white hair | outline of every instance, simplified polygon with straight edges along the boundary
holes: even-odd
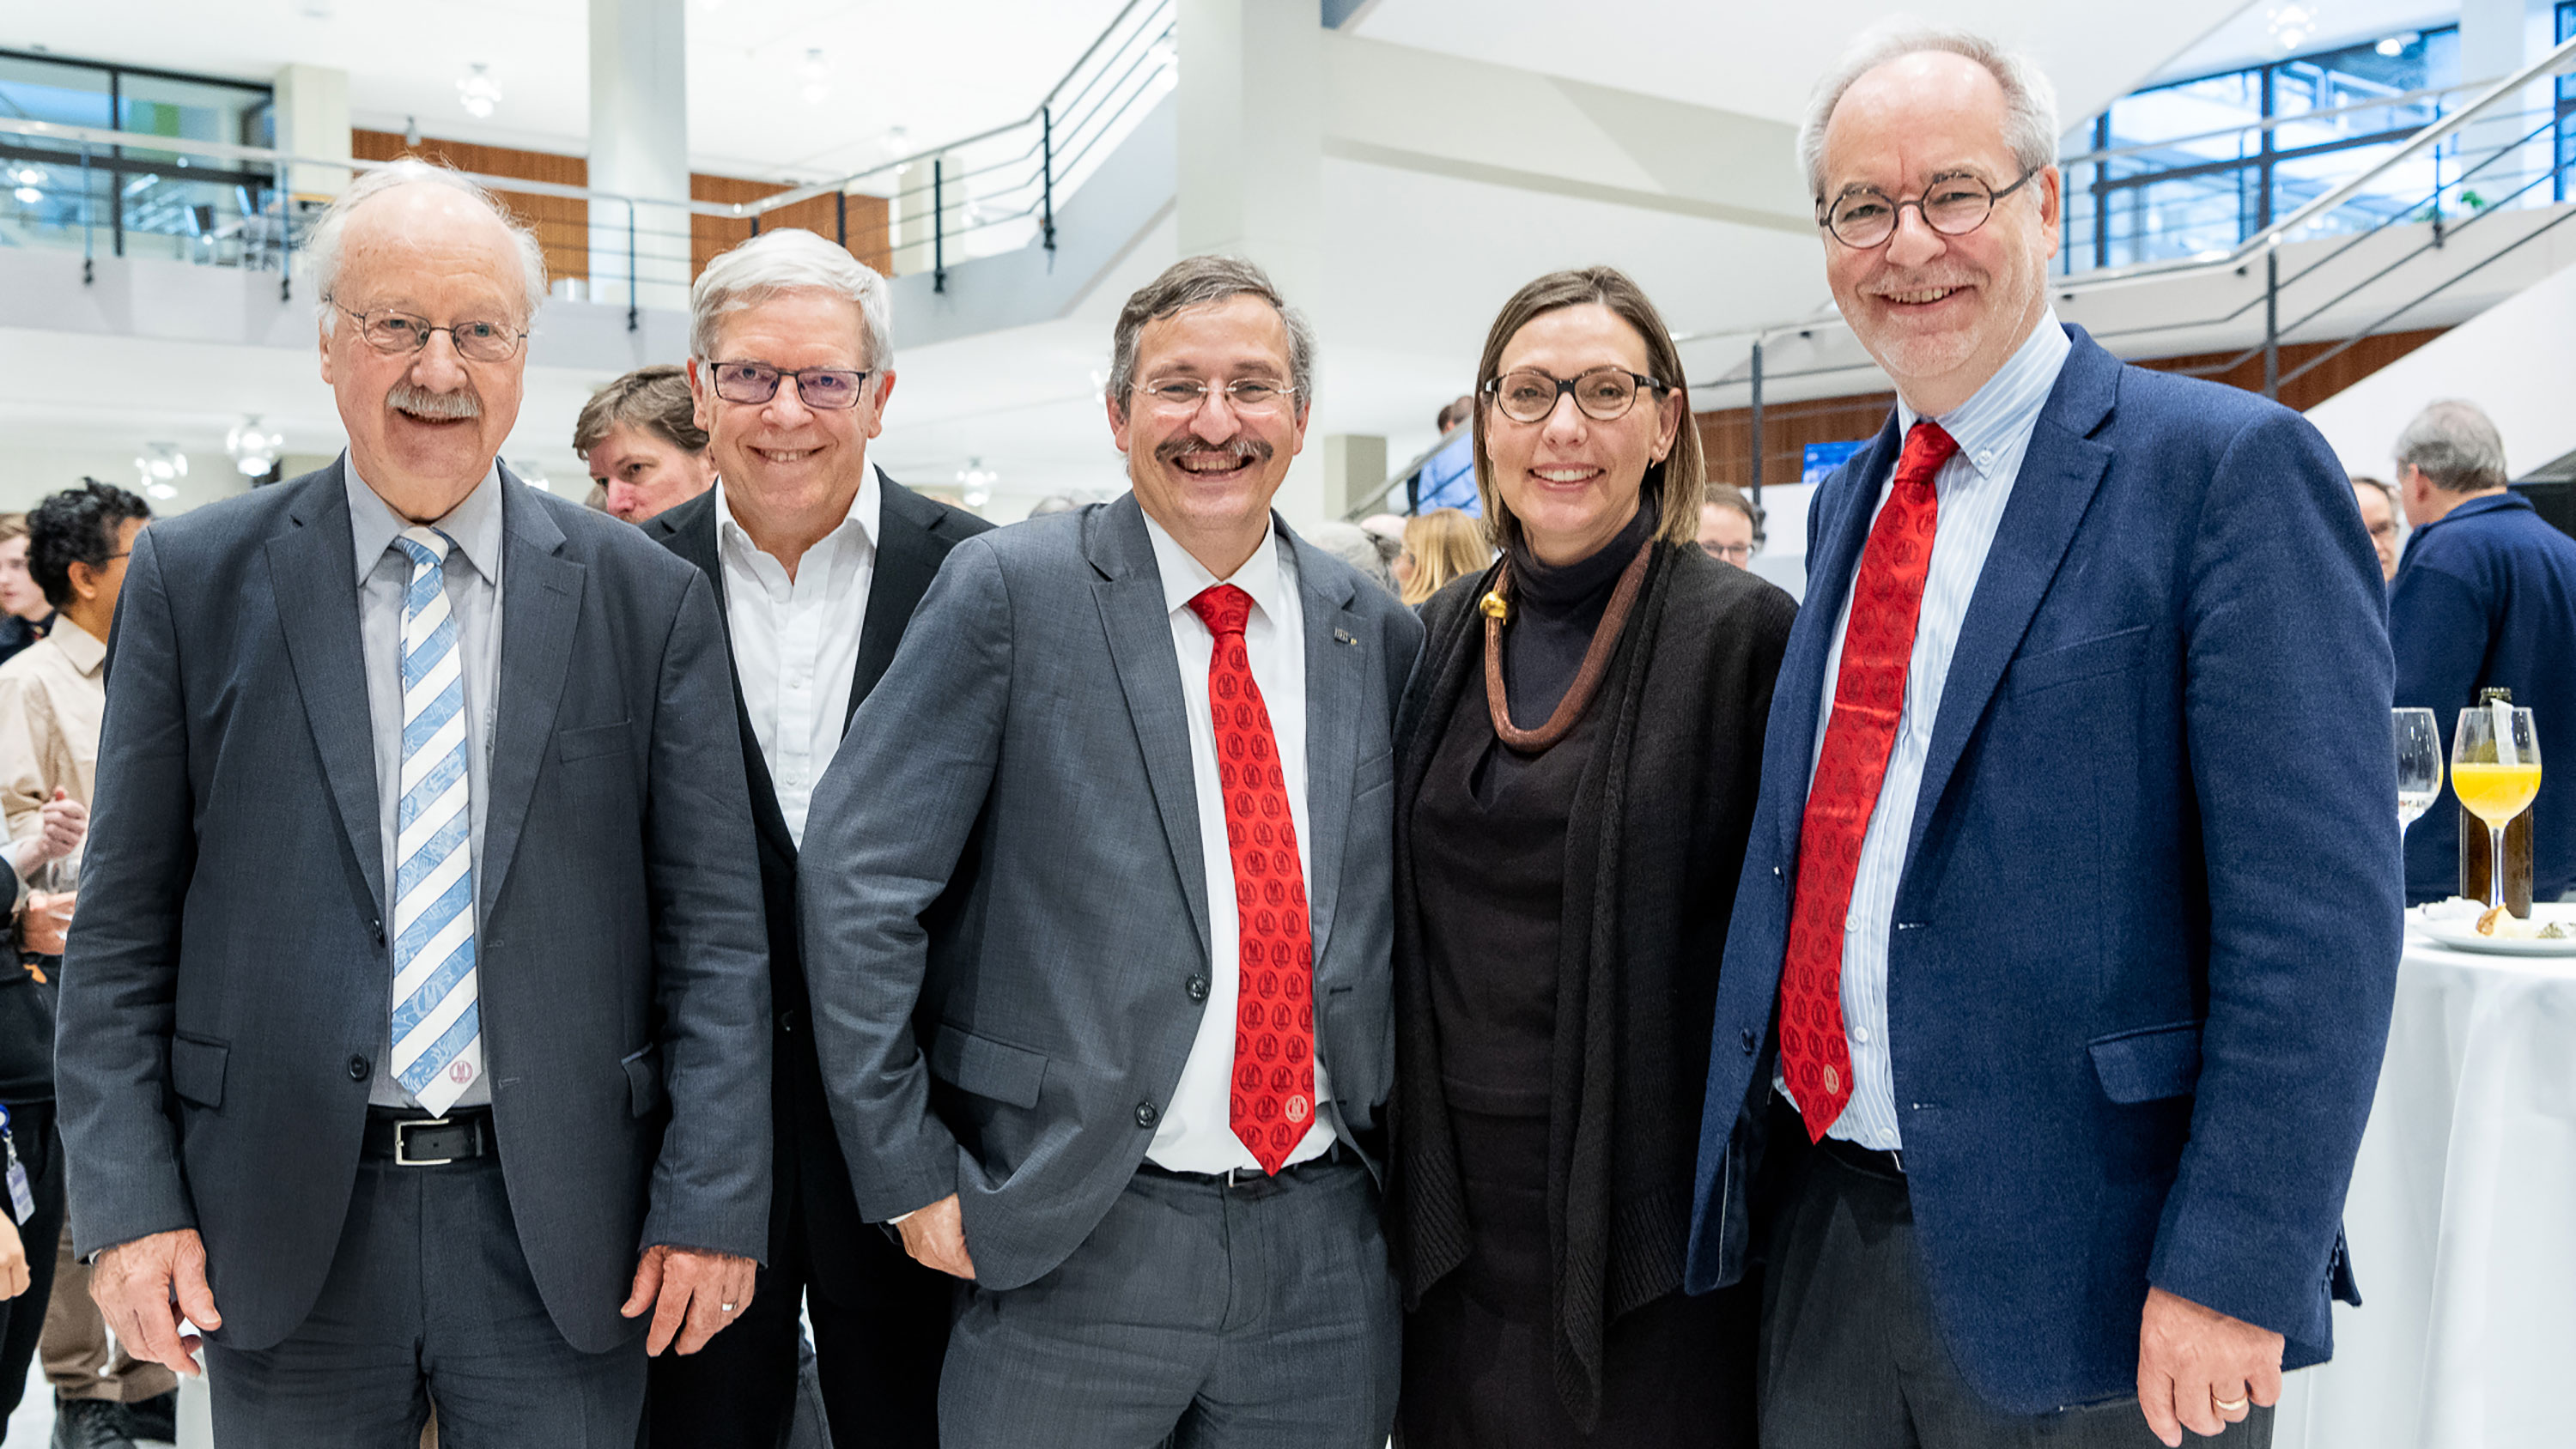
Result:
[[[548,295],[544,254],[533,230],[515,219],[490,192],[454,169],[415,157],[405,157],[383,166],[361,172],[314,224],[302,249],[305,271],[315,287],[318,320],[326,333],[332,330],[337,316],[335,297],[342,261],[341,251],[348,217],[370,200],[407,184],[421,183],[438,185],[467,195],[484,207],[512,236],[522,267],[527,318],[533,317]]]
[[[2000,85],[2005,99],[2004,141],[2022,168],[2035,172],[2055,164],[2059,127],[2055,88],[2031,58],[1966,29],[1891,20],[1865,30],[1814,89],[1796,141],[1810,193],[1821,205],[1825,190],[1824,163],[1825,131],[1835,109],[1849,88],[1864,75],[1886,63],[1915,53],[1942,52],[1962,56],[1984,67]]]
[[[850,299],[860,310],[867,368],[880,373],[890,368],[893,360],[889,289],[884,277],[841,246],[807,230],[790,228],[766,232],[720,254],[708,264],[691,288],[691,353],[701,361],[712,361],[721,318],[784,293],[811,289]]]

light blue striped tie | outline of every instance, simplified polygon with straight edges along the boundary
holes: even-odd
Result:
[[[443,584],[443,563],[453,543],[435,529],[407,527],[395,541],[413,564],[405,596],[402,638],[403,731],[398,820],[392,1033],[394,1073],[431,1114],[443,1114],[481,1072],[466,719],[456,625]]]

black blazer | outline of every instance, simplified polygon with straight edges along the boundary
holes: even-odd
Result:
[[[343,466],[158,522],[136,540],[113,634],[94,817],[58,1012],[58,1098],[81,1254],[169,1229],[200,1230],[226,1347],[256,1351],[280,1342],[311,1311],[342,1236],[392,984],[377,791]],[[478,1001],[500,1153],[518,1238],[553,1323],[575,1349],[600,1353],[634,1340],[648,1320],[620,1318],[640,1245],[662,1243],[757,1257],[765,1251],[771,1174],[759,1110],[769,1079],[768,996],[746,792],[727,726],[721,622],[704,581],[622,524],[521,484],[504,469],[500,672],[479,868]]]
[[[806,1221],[805,1245],[813,1285],[847,1307],[866,1307],[855,1235],[875,1232],[858,1215],[847,1168],[832,1126],[812,1037],[800,946],[795,882],[798,856],[735,677],[734,692],[744,771],[749,783],[762,891],[767,915],[777,1067],[774,1082],[777,1184],[771,1215],[772,1262],[783,1250],[790,1205],[801,1205]],[[916,494],[878,470],[882,493],[876,558],[848,710],[853,715],[890,663],[920,600],[953,544],[994,526],[974,515]],[[697,566],[714,586],[720,608],[726,604],[717,542],[715,496],[712,490],[644,522],[645,535]]]

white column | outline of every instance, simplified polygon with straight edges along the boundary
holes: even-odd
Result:
[[[1387,439],[1376,435],[1336,434],[1320,438],[1324,477],[1322,515],[1331,518],[1345,517],[1355,505],[1373,495],[1387,480]],[[1310,448],[1317,446],[1310,435]]]
[[[1179,0],[1177,21],[1179,76],[1176,223],[1181,254],[1228,253],[1261,264],[1290,303],[1314,319],[1321,311],[1322,26],[1315,0]],[[1306,446],[1275,503],[1292,525],[1326,518],[1323,424],[1333,405],[1324,376],[1330,359],[1320,357]]]
[[[590,188],[639,199],[642,205],[596,200],[591,205],[590,292],[597,301],[667,308],[685,308],[690,272],[689,216],[684,205],[690,194],[685,66],[685,0],[589,0],[591,150],[588,171]],[[630,254],[635,288],[630,295]]]
[[[2470,83],[2490,81],[2516,72],[2554,44],[2554,5],[2551,0],[2461,0],[2459,19],[2460,80]],[[2454,151],[2461,165],[2445,169],[2452,173],[2486,160],[2497,148],[2509,145],[2540,126],[2554,100],[2553,86],[2545,79],[2525,88],[2516,100],[2501,103],[2490,119],[2463,128]],[[2490,164],[2467,183],[2467,188],[2492,204],[2512,194],[2550,166],[2553,136],[2546,134],[2509,157]],[[2522,198],[2518,205],[2548,204],[2549,197],[2538,189]]]
[[[275,78],[276,148],[290,155],[347,161],[352,155],[347,71],[321,66],[294,63],[281,68]],[[290,167],[286,190],[298,201],[324,202],[341,194],[352,177],[345,167],[299,165]]]

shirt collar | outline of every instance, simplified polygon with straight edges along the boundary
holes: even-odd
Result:
[[[1170,613],[1181,613],[1199,593],[1222,582],[1242,588],[1265,617],[1275,625],[1284,620],[1285,583],[1278,555],[1279,537],[1275,514],[1266,526],[1260,544],[1230,578],[1219,580],[1147,513],[1144,519]]]
[[[2032,333],[1989,381],[1956,409],[1931,419],[1958,444],[1958,456],[1987,477],[1995,465],[2005,461],[2007,446],[2031,434],[2071,350],[2071,341],[2050,307]],[[1900,437],[1909,432],[1920,416],[1899,397],[1898,408]]]
[[[478,485],[446,515],[430,524],[454,543],[487,582],[498,584],[503,531],[501,485],[497,461]],[[369,576],[407,524],[358,474],[352,461],[344,465],[357,576],[362,580]]]
[[[46,636],[75,668],[85,675],[96,675],[106,654],[106,644],[65,616],[58,619],[52,631]]]
[[[2518,508],[2535,511],[2527,498],[2508,490],[2500,493],[2479,495],[2456,505],[2441,518],[2414,530],[2416,537],[2457,519],[2499,510]]]
[[[868,467],[842,524],[825,536],[827,540],[839,533],[841,527],[854,526],[857,537],[874,549],[879,539],[883,493],[876,468]],[[736,546],[758,552],[758,546],[738,523],[731,511],[725,482],[720,475],[715,484],[717,527],[720,538]]]

